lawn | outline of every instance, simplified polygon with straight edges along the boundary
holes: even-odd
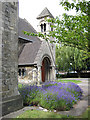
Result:
[[[56,82],[63,82],[67,83],[68,82],[72,82],[77,84],[83,81],[77,80],[56,80]]]
[[[74,116],[76,117],[72,116],[62,115],[52,112],[46,112],[38,110],[28,110],[22,114],[16,117],[19,118],[90,118],[89,111],[90,113],[90,107],[88,107],[86,111],[81,115],[79,116]]]
[[[71,116],[68,117],[67,115],[62,115],[52,112],[46,112],[38,110],[32,110],[34,111],[30,110],[28,110],[19,116],[16,117],[19,118],[75,118]]]

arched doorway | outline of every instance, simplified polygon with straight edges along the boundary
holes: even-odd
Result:
[[[42,71],[42,82],[49,81],[50,79],[50,67],[51,63],[48,57],[45,57],[42,62],[41,73]]]

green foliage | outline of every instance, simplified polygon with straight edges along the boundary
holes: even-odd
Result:
[[[40,95],[39,90],[37,86],[31,86],[27,85],[29,86],[19,84],[18,87],[19,87],[19,91],[23,99],[23,103],[26,105],[37,105],[39,103],[40,99]]]
[[[58,17],[46,20],[49,21],[47,22],[53,23],[55,24],[50,27],[54,28],[54,31],[50,31],[50,33],[46,35],[44,35],[41,33],[36,34],[25,32],[24,33],[28,35],[37,36],[42,37],[44,39],[49,40],[50,35],[51,36],[57,39],[54,40],[56,41],[52,41],[50,40],[51,44],[53,42],[62,43],[63,45],[72,46],[80,49],[84,51],[84,59],[90,58],[90,44],[89,35],[88,31],[89,31],[88,27],[89,23],[89,1],[83,0],[73,0],[70,2],[67,0],[61,0],[60,3],[61,7],[62,5],[66,11],[73,10],[77,11],[76,12],[76,15],[69,15],[65,13],[61,16],[63,16],[62,18]]]
[[[88,6],[89,8],[89,1],[83,0],[82,1],[78,0],[72,0],[71,4],[68,0],[63,0],[60,2],[60,6],[61,4],[67,12],[68,11],[72,9],[75,9],[76,11],[76,15],[69,15],[65,13],[64,13],[62,18],[60,20],[60,17],[56,17],[56,18],[50,21],[49,19],[49,23],[50,22],[53,22],[55,26],[54,27],[54,31],[52,31],[51,30],[50,35],[55,37],[57,42],[59,43],[63,43],[63,45],[66,45],[76,47],[84,51],[85,56],[84,57],[85,59],[90,57],[90,44],[88,31],[89,19],[88,14],[89,16]]]
[[[53,110],[53,109],[61,111],[66,110],[70,110],[71,105],[69,103],[66,107],[66,101],[62,99],[63,100],[57,100],[59,101],[55,102],[56,96],[49,93],[47,93],[47,97],[50,96],[48,97],[53,98],[48,101],[47,102],[44,95],[43,98],[40,103],[41,105],[42,106],[47,109],[49,110]]]
[[[56,63],[58,70],[63,71],[67,71],[68,73],[71,69],[71,71],[75,71],[79,72],[86,69],[87,67],[87,63],[84,59],[84,51],[77,48],[66,46],[61,46],[61,47],[57,45],[56,48]]]
[[[41,87],[35,86],[28,86],[22,85],[22,88],[20,84],[19,86],[19,91],[23,99],[24,104],[27,105],[36,105],[36,107],[39,103],[39,105],[50,110],[56,109],[57,110],[69,110],[76,102],[81,97],[82,93],[81,89],[76,84],[72,83],[66,83],[68,84],[57,82],[51,82],[51,85],[50,82],[46,83]],[[73,90],[72,88],[73,85]]]

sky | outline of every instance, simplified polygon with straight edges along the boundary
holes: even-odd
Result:
[[[28,23],[29,21],[31,25],[37,30],[38,20],[36,18],[42,11],[45,7],[47,7],[54,17],[61,15],[66,12],[64,10],[59,4],[60,0],[19,0],[19,17],[24,18],[28,20]]]

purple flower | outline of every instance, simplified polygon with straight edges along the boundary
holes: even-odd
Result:
[[[52,81],[53,82],[48,82],[44,83],[40,88],[40,86],[32,85],[34,86],[29,85],[31,86],[26,86],[22,85],[22,88],[19,88],[19,90],[23,98],[24,102],[31,103],[29,102],[33,101],[37,96],[39,100],[40,99],[41,102],[40,102],[43,107],[49,108],[53,109],[51,108],[57,109],[55,108],[59,109],[60,107],[62,108],[66,106],[66,108],[68,108],[72,107],[72,105],[76,102],[77,102],[78,99],[81,99],[82,93],[83,92],[79,86],[77,84],[69,82],[69,83],[54,82]]]

